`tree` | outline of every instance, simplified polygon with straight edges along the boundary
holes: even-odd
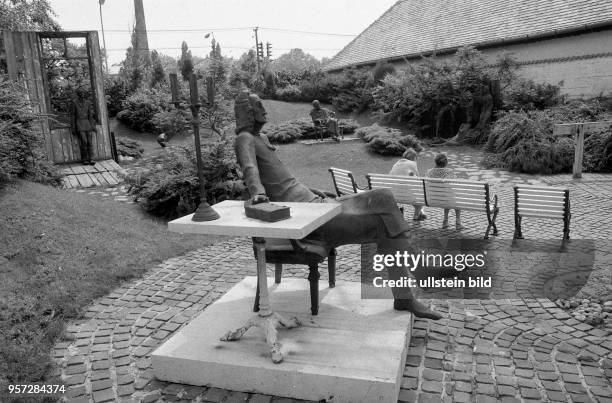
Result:
[[[143,57],[142,53],[138,52],[136,45],[137,37],[134,29],[131,36],[131,46],[126,51],[126,57],[121,64],[121,68],[119,73],[120,77],[127,82],[131,92],[132,92],[141,87],[146,80],[148,75],[148,69],[150,66],[150,58]]]
[[[151,81],[150,86],[153,87],[161,83],[165,82],[166,78],[166,74],[160,58],[158,52],[154,49],[151,53],[152,70],[151,75]]]
[[[5,30],[20,31],[30,30],[45,31],[56,31],[60,29],[60,25],[54,20],[55,13],[47,0],[0,0],[0,29]]]
[[[183,41],[181,47],[181,57],[178,62],[178,68],[181,73],[183,80],[187,81],[191,75],[194,71],[194,69],[191,51],[188,48],[187,42]]]
[[[209,69],[208,68],[209,73],[214,79],[217,86],[222,86],[225,84],[227,72],[227,67],[224,59],[221,53],[221,49],[220,44],[216,42],[214,37],[211,42],[210,62]]]
[[[291,71],[300,72],[306,70],[318,70],[321,66],[321,62],[313,56],[304,52],[303,50],[297,48],[291,50],[287,53],[280,55],[276,60],[271,63],[272,70],[277,71]]]

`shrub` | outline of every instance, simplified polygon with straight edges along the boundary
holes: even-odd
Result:
[[[585,139],[583,167],[586,172],[612,172],[612,126],[607,129],[587,135]]]
[[[123,103],[123,109],[117,114],[117,118],[132,129],[142,132],[149,132],[153,133],[158,130],[153,122],[153,118],[156,114],[165,110],[170,107],[170,95],[166,92],[159,88],[147,89],[149,88],[140,88],[133,94],[128,97]]]
[[[560,93],[560,86],[547,83],[536,83],[532,80],[519,79],[512,83],[504,93],[504,109],[517,109],[532,110],[536,109],[540,110],[561,104],[565,99]]]
[[[20,83],[0,77],[0,183],[17,178],[24,178],[44,183],[60,184],[61,173],[47,159],[42,133],[35,131],[32,126],[40,117],[33,114],[27,102],[26,90]]]
[[[294,142],[300,139],[315,139],[315,133],[314,126],[311,119],[307,118],[301,118],[288,121],[278,124],[271,124],[264,127],[261,132],[267,135],[271,143],[289,143]],[[351,119],[339,119],[338,122],[339,127],[345,135],[353,134],[359,126],[358,123]]]
[[[150,121],[153,127],[152,132],[156,134],[165,133],[169,139],[177,135],[185,133],[190,128],[191,124],[190,118],[186,110],[178,109],[174,109],[170,110],[163,110],[154,114]]]
[[[291,84],[283,88],[276,89],[275,96],[278,100],[289,102],[297,102],[302,101],[302,96],[301,91],[299,86]]]
[[[107,107],[108,111],[110,117],[116,116],[123,108],[123,103],[129,95],[130,91],[129,86],[121,77],[107,77],[104,82]]]
[[[118,139],[117,144],[117,151],[119,155],[124,156],[130,157],[136,159],[141,157],[144,151],[144,149],[140,142],[132,140],[124,139]]]
[[[194,212],[200,201],[198,176],[196,168],[195,153],[185,147],[168,147],[165,152],[158,157],[152,169],[144,172],[139,172],[129,175],[127,180],[130,185],[130,193],[136,196],[144,210],[158,216],[173,218]],[[233,143],[228,137],[224,137],[220,140],[202,147],[203,168],[207,201],[211,204],[227,199],[238,199],[243,195],[244,187],[233,150]]]
[[[386,155],[401,156],[407,148],[412,148],[419,153],[423,148],[419,140],[415,136],[408,134],[404,134],[399,130],[380,126],[374,123],[373,125],[357,129],[355,133],[368,143],[368,149],[373,152],[382,155]]]
[[[545,112],[538,111],[528,112],[509,112],[502,116],[494,125],[484,150],[491,153],[493,157],[489,156],[482,162],[488,167],[500,167],[512,171],[536,174],[550,174],[568,171],[571,167],[573,162],[573,142],[568,138],[552,137],[553,121]]]

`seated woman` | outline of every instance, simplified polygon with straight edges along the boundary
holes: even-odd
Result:
[[[402,154],[402,158],[396,162],[390,171],[388,175],[411,176],[419,176],[418,168],[416,162],[417,152],[413,148],[409,148]],[[423,205],[413,205],[415,209],[413,220],[418,221],[427,219],[427,217],[423,212]]]
[[[448,160],[447,156],[442,153],[435,156],[434,161],[436,166],[427,171],[427,176],[432,178],[449,179],[456,179],[456,176],[454,172],[451,168],[447,168]],[[464,228],[461,223],[461,212],[459,209],[455,209],[456,221],[456,229],[459,230],[465,229]],[[444,209],[444,216],[442,228],[444,229],[448,228],[448,223],[449,209]]]

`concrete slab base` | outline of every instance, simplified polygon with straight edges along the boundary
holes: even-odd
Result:
[[[284,278],[281,284],[274,284],[273,278],[268,279],[272,309],[287,318],[297,316],[303,324],[300,328],[279,331],[279,338],[285,360],[280,364],[273,364],[262,333],[259,329],[250,329],[240,341],[222,343],[219,338],[227,331],[242,326],[251,315],[256,286],[256,277],[247,277],[156,350],[151,357],[154,374],[158,379],[172,382],[317,401],[324,400],[336,402],[397,402],[410,337],[412,314],[395,312],[392,307],[392,300],[361,300],[360,295],[360,284],[356,282],[337,282],[336,287],[331,289],[321,280],[319,316],[310,316],[310,300],[307,279]]]

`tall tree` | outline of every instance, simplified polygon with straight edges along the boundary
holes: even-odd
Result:
[[[184,80],[187,81],[194,70],[194,68],[191,51],[188,48],[187,42],[183,41],[181,47],[181,57],[178,62],[178,68]]]
[[[270,67],[274,71],[294,71],[298,72],[306,70],[318,70],[321,66],[321,62],[315,57],[298,48],[291,50],[287,53],[280,55],[277,59],[272,62]]]
[[[151,65],[152,63],[151,72],[151,80],[150,84],[152,88],[153,87],[159,84],[164,82],[166,79],[166,74],[160,58],[158,53],[155,49],[151,53]]]

